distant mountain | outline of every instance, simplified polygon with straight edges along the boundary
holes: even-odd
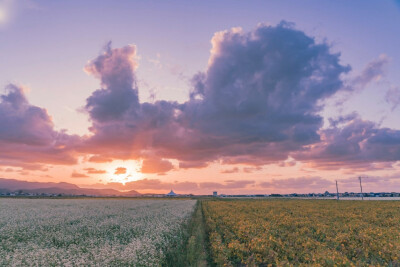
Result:
[[[18,180],[14,179],[10,179],[0,178],[0,188],[2,188],[12,190],[29,189],[50,188],[54,187],[66,189],[78,189],[80,188],[76,185],[64,182],[57,183],[49,182],[31,182]]]
[[[104,196],[137,196],[141,195],[138,191],[133,190],[126,192],[122,192],[117,190],[111,189],[100,189],[82,188],[76,185],[64,182],[58,183],[46,182],[48,183],[36,182],[20,181],[20,180],[0,178],[0,194],[17,192],[21,193],[36,194],[46,194],[79,195]]]

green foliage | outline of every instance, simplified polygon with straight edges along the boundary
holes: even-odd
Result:
[[[183,228],[182,233],[183,237],[178,240],[184,240],[184,242],[181,242],[175,245],[177,246],[171,248],[166,255],[166,259],[163,266],[184,267],[198,267],[207,266],[207,255],[205,239],[206,239],[206,235],[205,231],[202,211],[201,206],[201,202],[199,201],[196,206],[195,210],[190,220]]]

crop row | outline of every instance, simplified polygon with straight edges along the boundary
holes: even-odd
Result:
[[[207,201],[202,204],[209,239],[211,255],[213,263],[218,266],[262,265],[266,266],[270,264],[274,266],[291,265],[353,266],[398,266],[400,262],[400,202],[376,202],[346,201],[340,202],[328,200],[270,200],[266,201],[258,200],[236,200],[234,201]]]
[[[153,200],[67,199],[60,200],[36,199],[2,199],[0,203],[0,266],[161,266],[171,244],[179,243],[183,234],[181,227],[193,212],[195,200],[171,200],[167,201]]]

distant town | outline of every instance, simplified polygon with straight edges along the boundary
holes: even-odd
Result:
[[[183,194],[177,194],[172,191],[166,194],[140,194],[132,196],[128,195],[116,195],[108,194],[110,195],[87,194],[79,194],[63,193],[27,192],[24,190],[9,191],[5,191],[0,189],[0,196],[7,197],[77,197],[177,197],[208,197],[231,198],[338,198],[359,198],[363,197],[368,198],[374,197],[372,198],[400,198],[400,192],[372,192],[368,193],[346,192],[337,194],[326,191],[325,193],[310,193],[302,194],[298,193],[284,194],[218,194],[217,192],[213,192],[213,194],[205,195]]]
[[[361,193],[361,187],[359,192],[349,192],[339,193],[337,189],[335,193],[327,192],[323,193],[301,193],[279,194],[275,193],[265,194],[222,194],[217,192],[219,191],[210,192],[210,194],[181,194],[174,192],[173,188],[170,190],[162,194],[143,194],[134,190],[126,191],[121,191],[113,189],[103,189],[83,188],[73,184],[63,182],[59,183],[48,183],[21,181],[20,180],[0,178],[0,196],[3,197],[165,197],[169,198],[186,197],[203,197],[226,198],[297,198],[371,198],[400,198],[400,192],[365,192]]]

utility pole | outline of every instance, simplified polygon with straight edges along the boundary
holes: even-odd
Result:
[[[360,175],[359,180],[360,183],[361,195],[363,201],[363,197],[362,184],[362,178]]]
[[[337,200],[339,200],[339,193],[337,180],[336,181],[337,196]]]

